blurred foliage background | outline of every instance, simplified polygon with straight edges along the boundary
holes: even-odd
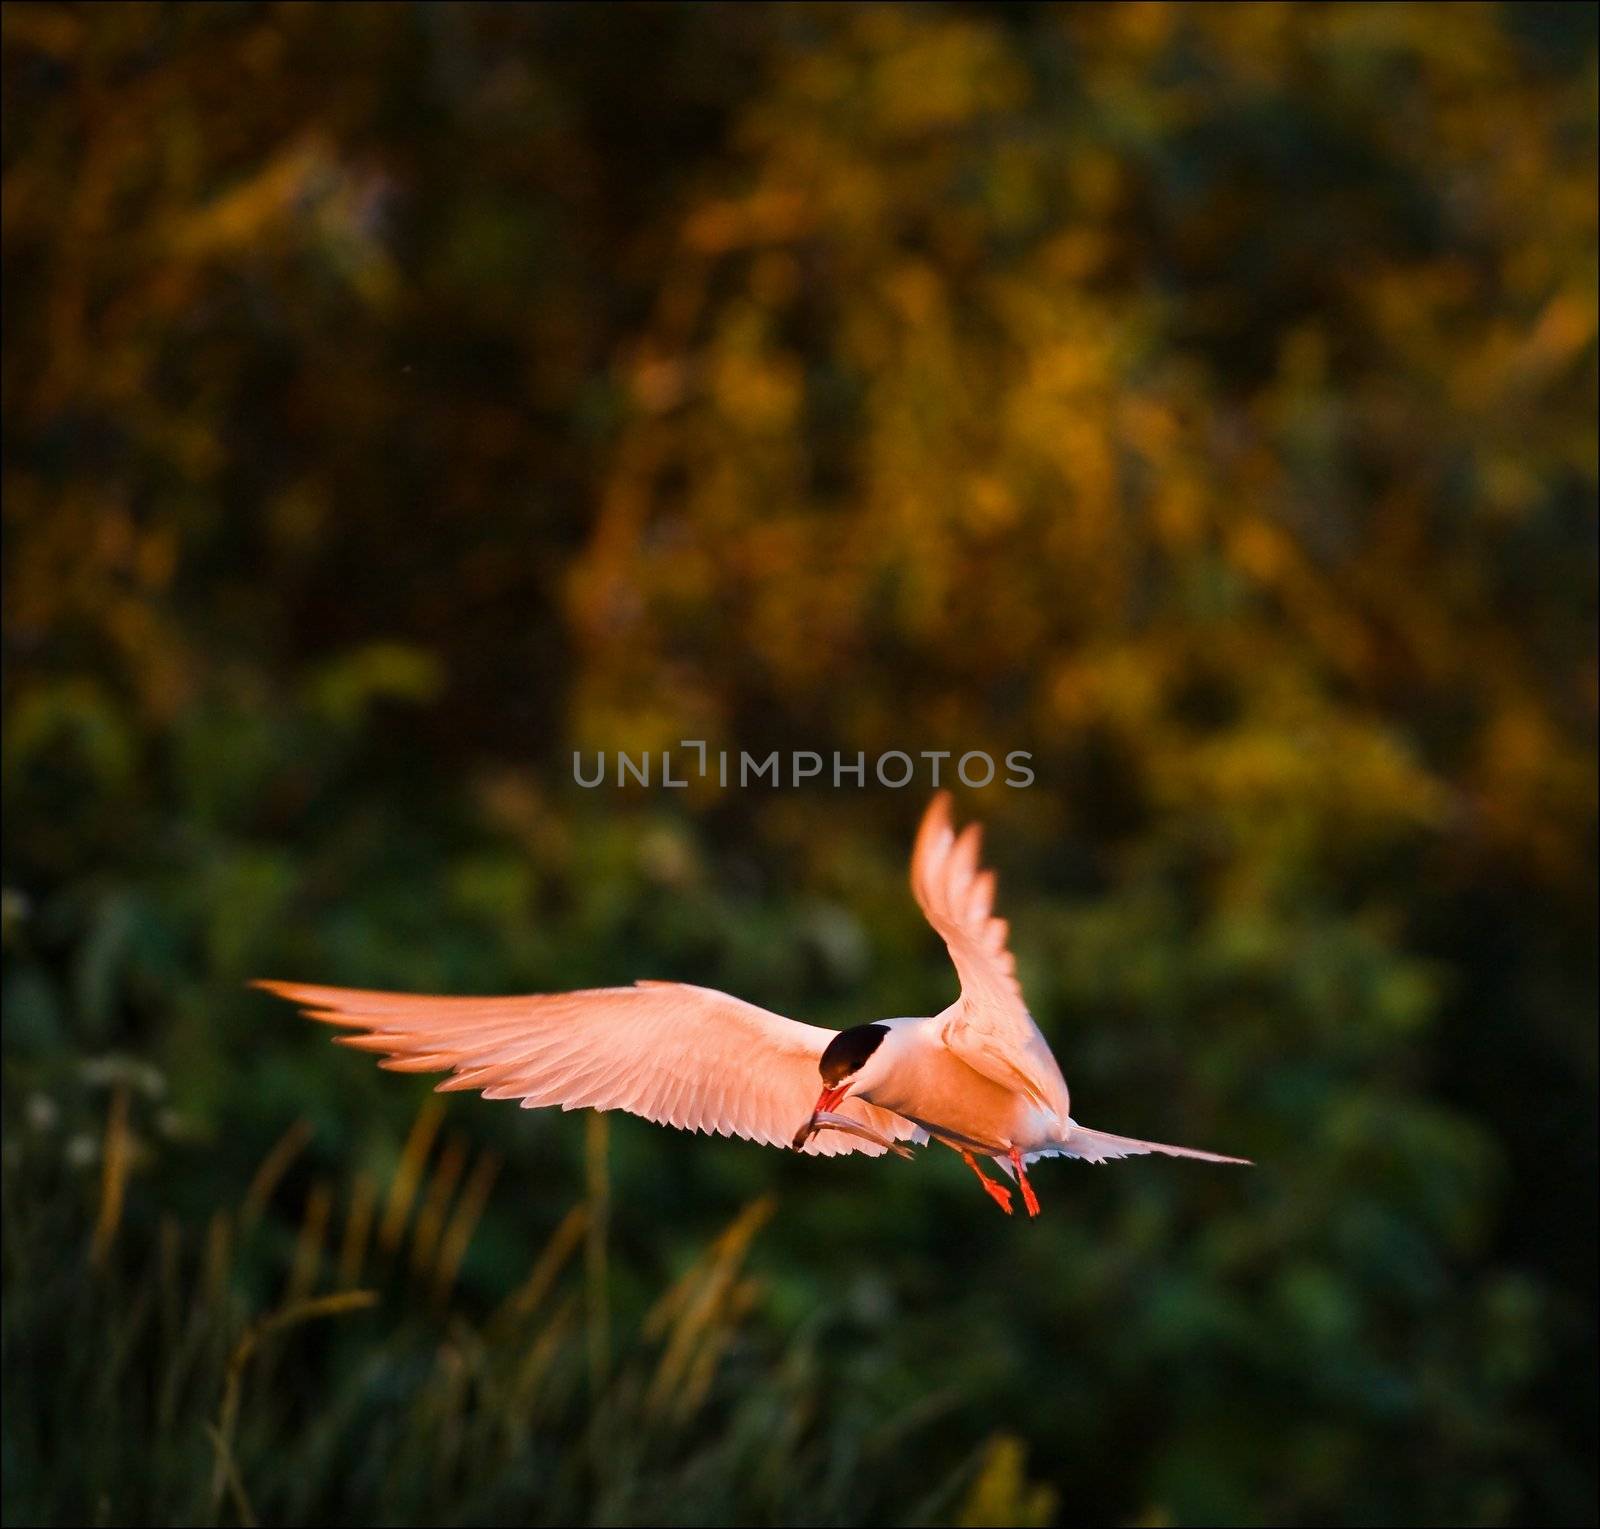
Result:
[[[1596,1067],[1596,10],[1588,5],[15,5],[4,7],[4,1490],[6,1522],[1532,1523],[1581,1521],[1594,1511]],[[1250,1174],[1165,1162],[1043,1166],[1038,1224],[1002,1221],[955,1159],[818,1162],[607,1118],[524,1113],[383,1074],[242,985],[251,975],[486,993],[685,977],[833,1026],[943,1006],[954,980],[903,885],[918,789],[578,790],[571,751],[669,748],[685,737],[736,750],[1030,749],[1038,783],[962,794],[986,823],[1025,986],[1091,1124],[1253,1155]]]

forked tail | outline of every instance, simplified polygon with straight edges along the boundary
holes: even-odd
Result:
[[[1095,1163],[1137,1155],[1157,1154],[1224,1164],[1251,1165],[1251,1160],[1195,1149],[1126,1137],[1089,1129],[1070,1121],[1068,1134],[1059,1142],[1044,1150],[1028,1156],[1068,1156]]]

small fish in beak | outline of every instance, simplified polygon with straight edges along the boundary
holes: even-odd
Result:
[[[848,1090],[848,1083],[837,1086],[825,1086],[810,1117],[794,1138],[793,1147],[797,1150],[801,1149],[819,1127],[819,1116],[825,1113],[831,1113],[843,1099]]]
[[[896,1155],[909,1160],[914,1159],[914,1153],[904,1144],[890,1139],[863,1123],[843,1115],[822,1111],[816,1113],[804,1132],[796,1138],[796,1145],[800,1147],[814,1130],[831,1129],[866,1140]]]

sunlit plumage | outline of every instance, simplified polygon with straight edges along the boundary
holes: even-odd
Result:
[[[911,888],[926,918],[944,940],[961,981],[960,998],[933,1017],[887,1019],[838,1033],[790,1019],[712,989],[667,981],[549,995],[483,998],[413,995],[270,981],[256,984],[299,1005],[310,1017],[347,1028],[339,1043],[381,1056],[380,1066],[400,1072],[449,1072],[440,1090],[469,1090],[534,1107],[621,1109],[659,1123],[828,1156],[854,1151],[878,1155],[937,1139],[960,1153],[1003,1209],[1011,1211],[1010,1190],[984,1175],[977,1158],[988,1155],[1017,1179],[1030,1215],[1039,1208],[1024,1170],[1037,1157],[1070,1156],[1093,1162],[1150,1153],[1236,1164],[1244,1159],[1088,1130],[1071,1119],[1068,1088],[1049,1046],[1025,1007],[1003,921],[993,915],[995,874],[980,867],[978,826],[954,832],[949,796],[940,792],[924,814],[912,855]]]

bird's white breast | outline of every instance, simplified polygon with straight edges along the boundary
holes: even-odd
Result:
[[[858,1091],[868,1100],[927,1127],[936,1135],[942,1130],[985,1151],[1003,1154],[1014,1146],[1025,1152],[1059,1136],[1059,1127],[1020,1092],[1002,1086],[967,1066],[939,1040],[937,1020],[898,1021],[884,1047],[883,1068]]]

